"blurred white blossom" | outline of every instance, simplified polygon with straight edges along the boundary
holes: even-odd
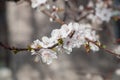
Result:
[[[32,4],[31,3],[32,8],[35,8],[41,5],[46,3],[48,1],[46,0],[31,0]]]
[[[114,51],[115,53],[120,55],[120,46],[118,46],[114,48]],[[120,57],[119,55],[118,59]]]
[[[83,11],[84,10],[84,6],[80,5],[79,7],[79,11]]]
[[[90,0],[88,3],[87,7],[91,7],[90,8],[94,7],[94,4],[92,0]]]
[[[101,9],[99,8],[94,9],[96,10],[96,16],[102,20],[103,21],[109,22],[112,16],[112,14],[113,14],[111,9],[103,8]]]
[[[115,72],[116,75],[120,76],[120,69],[117,69]]]

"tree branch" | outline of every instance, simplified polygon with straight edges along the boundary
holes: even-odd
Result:
[[[87,41],[92,43],[99,47],[99,48],[104,50],[110,54],[114,55],[115,56],[120,56],[120,54],[118,54],[106,48],[105,48],[98,44],[94,41],[91,40],[87,38],[85,38]]]
[[[2,43],[3,42],[0,42],[0,46],[8,50],[12,50],[23,51],[27,51],[29,49],[27,48],[21,48],[11,47]]]

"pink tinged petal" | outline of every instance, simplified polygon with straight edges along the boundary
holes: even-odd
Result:
[[[53,59],[57,59],[57,57],[56,52],[53,51],[49,49],[42,49],[40,50],[41,56],[43,63],[50,64],[52,63]]]

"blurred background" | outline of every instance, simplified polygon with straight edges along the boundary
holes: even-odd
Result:
[[[1,47],[0,48],[0,80],[120,80],[120,58],[118,58],[112,55],[108,54],[104,50],[100,50],[100,51],[95,53],[91,52],[90,54],[86,54],[86,52],[83,48],[81,49],[74,49],[71,55],[64,54],[60,54],[58,59],[53,63],[51,65],[47,65],[40,62],[36,63],[35,61],[34,63],[34,56],[31,55],[30,52],[21,52],[17,54],[16,55],[12,52]],[[17,0],[0,0],[0,42],[11,46],[15,46],[20,48],[22,47],[23,48],[27,46],[32,43],[33,40],[40,39],[41,41],[41,37],[47,35],[45,36],[50,36],[50,34],[53,29],[60,28],[60,24],[55,22],[51,22],[49,21],[49,17],[42,13],[37,11],[36,10],[31,8],[29,1],[25,0],[21,4],[17,4]],[[110,21],[110,23],[104,23],[100,25],[103,29],[97,32],[100,36],[100,39],[102,43],[108,46],[111,50],[118,49],[118,52],[120,52],[119,43],[115,44],[114,41],[120,38],[120,20],[118,19],[117,21],[113,20]],[[65,20],[66,23],[72,21],[73,16],[74,17],[78,17],[78,14],[72,13],[66,16],[66,18],[63,16],[67,14],[67,12],[63,12],[59,14],[61,19]],[[86,5],[88,1],[89,0],[70,0],[73,7],[77,7],[81,4]],[[51,0],[51,4],[53,4],[67,9],[66,5],[63,0]],[[114,0],[114,5],[120,7],[120,0]]]

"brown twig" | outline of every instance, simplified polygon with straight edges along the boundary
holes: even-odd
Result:
[[[74,20],[78,22],[86,18],[90,13],[85,14],[87,15],[82,16],[78,19]]]
[[[115,56],[120,56],[120,54],[118,54],[114,52],[113,52],[110,50],[106,48],[104,48],[100,45],[96,43],[96,42],[91,40],[87,38],[85,38],[87,41],[92,43],[99,47],[99,48],[104,50],[110,54],[114,55]]]
[[[13,51],[18,51],[16,52],[23,51],[30,51],[32,49],[36,51],[40,50],[41,48],[42,50],[42,47],[38,48],[31,48],[30,46],[30,50],[28,46],[28,48],[23,48],[11,47],[0,42],[0,46],[4,48],[5,49]],[[52,46],[47,48],[47,49],[51,49],[59,45],[58,44],[57,42],[56,44],[55,44]]]
[[[12,50],[23,51],[27,51],[29,49],[27,48],[21,48],[11,47],[0,42],[0,46],[8,50]]]

